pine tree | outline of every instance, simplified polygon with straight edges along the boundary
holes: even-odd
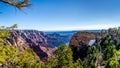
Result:
[[[55,51],[55,57],[56,57],[58,61],[56,62],[58,63],[57,68],[72,68],[73,64],[73,60],[71,47],[70,49],[68,46],[64,45],[60,45]]]

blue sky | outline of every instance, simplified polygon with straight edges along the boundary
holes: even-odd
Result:
[[[15,23],[18,24],[20,30],[21,29],[34,29],[43,31],[64,30],[84,30],[89,29],[87,30],[96,29],[106,29],[112,27],[116,27],[120,26],[120,0],[31,0],[30,2],[32,5],[30,7],[24,8],[21,10],[19,10],[12,6],[3,4],[4,3],[0,3],[0,26],[4,25],[5,26],[10,26]]]

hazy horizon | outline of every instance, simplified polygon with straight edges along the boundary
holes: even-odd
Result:
[[[67,28],[62,27],[62,29],[60,28],[55,27],[57,28],[54,27],[53,29],[43,29],[45,30],[40,29],[36,29],[32,28],[33,29],[29,28],[25,29],[23,28],[19,28],[19,27],[16,29],[21,30],[33,30],[46,31],[72,31],[85,30],[99,30],[112,28],[116,28],[120,27],[120,26],[116,25],[87,25],[83,26],[82,27],[80,26],[76,27],[78,26],[74,27],[65,27]]]

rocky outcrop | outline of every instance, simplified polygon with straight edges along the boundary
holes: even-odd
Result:
[[[82,60],[87,56],[88,46],[89,48],[89,43],[91,40],[95,40],[95,42],[99,41],[101,37],[101,33],[95,32],[78,32],[72,36],[69,46],[72,48],[74,60],[77,60],[79,56]]]
[[[61,35],[56,33],[48,34],[44,34],[43,32],[35,30],[11,30],[10,33],[11,33],[11,37],[7,39],[6,38],[6,42],[10,45],[13,45],[19,48],[20,51],[22,51],[28,48],[32,48],[37,55],[39,56],[42,61],[46,61],[46,58],[53,56],[53,52],[55,47],[59,46],[60,44],[64,44],[68,43],[71,37],[71,35]]]
[[[29,46],[27,42],[15,31],[10,31],[10,37],[6,39],[7,44],[13,46],[13,45],[19,48],[20,51],[22,51],[28,48],[29,48]]]
[[[69,47],[72,47],[79,46],[80,48],[84,46],[89,46],[90,39],[91,40],[96,40],[96,41],[100,39],[101,37],[101,33],[93,32],[77,32],[77,33],[73,35],[69,45],[71,46]]]
[[[105,30],[107,31],[97,32],[78,32],[71,37],[73,38],[71,38],[69,46],[70,46],[73,52],[73,54],[74,60],[78,59],[79,56],[82,60],[83,59],[87,56],[88,53],[87,52],[90,45],[89,42],[90,44],[91,40],[95,40],[94,44],[95,43],[96,46],[100,40],[101,41],[100,45],[103,45],[103,43],[105,39],[102,39],[102,37],[105,37],[110,35],[112,38],[112,40],[114,40],[115,45],[119,47],[118,48],[120,47],[120,34],[116,34],[116,33],[111,31],[110,33],[110,30]]]
[[[43,32],[35,30],[13,30],[9,32],[11,33],[10,39],[9,37],[6,41],[9,45],[13,45],[19,48],[20,51],[22,51],[28,48],[30,48],[34,50],[34,51],[42,61],[46,61],[47,58],[52,56],[53,54],[54,49],[52,45],[49,45],[47,41],[47,37]]]

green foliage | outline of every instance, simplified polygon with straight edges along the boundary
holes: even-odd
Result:
[[[12,25],[14,26],[9,27],[1,26],[0,29],[0,44],[3,45],[5,41],[5,39],[9,37],[10,35],[9,30],[16,28],[17,28],[17,24]]]
[[[88,51],[88,55],[86,59],[84,61],[84,65],[85,67],[83,68],[95,68],[95,63],[98,52],[97,48],[93,45],[92,47],[89,47]]]
[[[105,68],[120,68],[119,63],[115,58],[110,58],[107,62],[105,66]]]
[[[73,68],[83,68],[83,63],[79,58],[74,64]]]
[[[1,26],[0,29],[0,44],[3,44],[5,40],[4,41],[5,37],[9,37],[10,36],[9,31],[4,28],[4,26]]]
[[[47,62],[41,67],[43,68],[57,68],[58,63],[58,59],[54,57],[50,58],[49,58]]]
[[[114,44],[114,40],[112,39],[111,35],[107,35],[104,39],[102,43],[103,43],[104,46],[108,46],[107,45],[109,46]]]
[[[93,45],[94,46],[90,47],[88,53],[89,51],[89,56],[90,60],[95,60],[98,52],[96,47]]]
[[[34,52],[32,51],[34,50],[28,49],[24,51],[18,55],[18,61],[17,65],[18,65],[22,68],[26,67],[25,66],[29,68],[30,66],[31,68],[35,67],[34,64],[39,64],[40,66],[40,62],[37,61],[41,61],[36,58],[38,57],[36,57]]]
[[[111,58],[116,56],[116,50],[114,46],[107,46],[104,51],[103,54],[103,59],[106,60],[107,60]]]
[[[120,34],[120,27],[117,27],[119,28],[114,31],[118,34]]]
[[[35,52],[34,54],[33,50],[29,49],[26,50],[21,52],[22,51],[18,51],[20,50],[16,47],[8,45],[4,45],[5,41],[5,39],[9,37],[10,35],[9,31],[7,30],[10,30],[16,27],[17,25],[16,24],[10,27],[3,27],[5,26],[0,27],[0,68],[17,68],[15,67],[19,68],[17,67],[22,68],[41,68],[41,64],[39,59],[37,58]]]
[[[37,62],[41,60],[39,60],[35,57],[35,53],[34,55],[33,52],[31,49],[28,49],[22,52],[19,52],[18,48],[17,48],[13,46],[8,46],[10,45],[6,46],[0,45],[0,62],[2,65],[2,67],[8,67],[13,68],[17,66],[19,66],[21,68],[25,68],[29,67],[27,68],[31,67],[31,68],[35,67],[36,63],[38,67],[39,65],[40,67],[40,62]],[[31,50],[31,52],[29,51]]]
[[[58,62],[57,67],[62,68],[69,68],[67,67],[71,68],[73,66],[73,62],[72,51],[70,48],[65,45],[60,45],[55,51],[55,56],[57,59],[57,64]]]
[[[118,51],[116,50],[115,41],[113,38],[113,36],[111,34],[112,33],[114,32],[109,32],[111,33],[107,35],[104,36],[97,44],[98,45],[94,45],[90,47],[82,48],[84,49],[79,51],[81,52],[77,52],[77,48],[76,47],[73,51],[74,54],[73,57],[79,59],[77,60],[74,62],[73,63],[72,57],[72,53],[67,46],[63,45],[59,46],[55,51],[55,56],[49,59],[47,63],[45,63],[45,65],[41,68],[95,68],[99,66],[99,65],[101,66],[105,66],[105,68],[120,68],[119,66],[119,62],[117,60],[116,56],[119,55],[119,49]],[[77,56],[81,56],[84,53],[86,53],[83,51],[86,51],[87,56],[83,58],[81,58],[84,60],[80,60],[82,59],[79,57],[75,57]]]
[[[116,55],[119,56],[120,56],[120,50],[116,50]]]
[[[120,50],[120,42],[116,47],[117,50]]]
[[[112,35],[109,35],[105,36],[102,40],[101,45],[105,47],[101,49],[103,50],[103,56],[102,57],[104,61],[103,61],[105,65],[105,68],[119,68],[119,62],[117,61],[117,57],[119,54],[119,50],[116,50],[117,45],[116,45],[115,41],[112,37]],[[112,32],[110,32],[114,34],[115,32],[116,31]],[[103,43],[103,44],[102,45],[102,43]]]
[[[73,61],[73,57],[77,56],[73,56],[74,50],[73,53],[70,47],[69,49],[69,47],[65,45],[61,45],[57,48],[56,49],[54,52],[54,56],[48,59],[48,61],[44,63],[41,63],[39,59],[36,55],[32,49],[27,49],[21,52],[17,47],[6,45],[4,45],[6,38],[9,38],[10,34],[8,30],[12,30],[17,27],[17,24],[14,25],[10,27],[6,27],[2,26],[0,28],[0,67],[5,68],[96,68],[97,64],[96,66],[96,63],[98,57],[102,62],[100,61],[99,65],[101,65],[103,61],[103,64],[105,65],[105,68],[120,68],[120,67],[119,63],[120,64],[117,59],[117,58],[115,57],[120,56],[120,49],[116,50],[115,42],[113,38],[112,39],[112,35],[107,35],[103,37],[100,41],[100,42],[96,43],[99,45],[95,45],[88,47],[84,47],[86,48],[79,50],[82,51],[82,52],[75,53],[78,56],[76,61]],[[84,55],[84,53],[88,55],[86,56],[85,57],[81,59],[80,57],[82,54],[82,58]],[[74,49],[77,50],[77,49],[78,48]],[[118,33],[117,30],[116,32]],[[101,56],[102,54],[102,58]]]
[[[55,50],[54,54],[55,52],[55,56],[49,59],[48,62],[47,61],[43,68],[73,68],[73,62],[72,51],[68,46],[64,45],[61,45]]]

